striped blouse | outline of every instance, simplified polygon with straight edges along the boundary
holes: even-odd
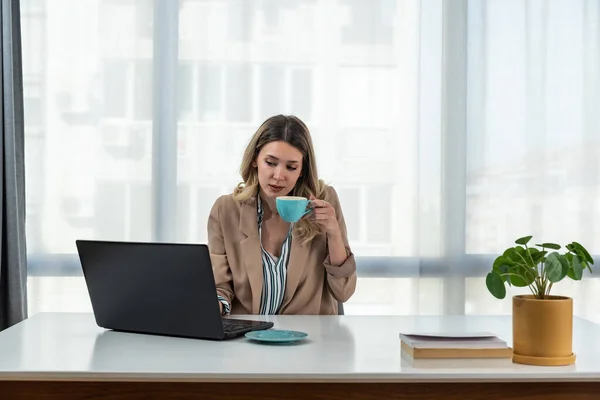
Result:
[[[288,265],[292,240],[292,234],[293,224],[291,224],[286,237],[282,245],[280,257],[275,257],[264,249],[262,245],[262,234],[263,208],[260,196],[257,196],[257,217],[259,236],[259,241],[261,244],[261,249],[263,272],[263,287],[261,297],[260,314],[269,315],[277,314],[284,298]],[[218,299],[223,305],[223,314],[229,314],[232,308],[225,298],[219,295]]]

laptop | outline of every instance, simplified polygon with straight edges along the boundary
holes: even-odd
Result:
[[[87,240],[75,240],[96,322],[100,327],[117,331],[203,339],[223,340],[241,336],[250,331],[273,328],[273,322],[229,318],[221,316],[208,247],[202,244],[147,243]]]

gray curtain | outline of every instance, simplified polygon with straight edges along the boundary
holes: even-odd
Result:
[[[25,228],[25,188],[24,165],[24,124],[20,16],[19,0],[2,0],[0,24],[1,28],[0,54],[2,69],[2,105],[0,113],[2,123],[1,128],[0,175],[2,179],[0,194],[1,223],[0,252],[0,331],[27,318],[27,282]]]

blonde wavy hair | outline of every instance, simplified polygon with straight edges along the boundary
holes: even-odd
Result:
[[[233,193],[233,198],[237,201],[244,201],[257,197],[259,192],[259,184],[257,167],[252,166],[262,148],[269,143],[277,141],[283,141],[298,149],[302,155],[302,170],[294,188],[289,195],[308,198],[312,195],[319,199],[327,201],[325,189],[326,185],[318,176],[313,144],[310,133],[306,125],[298,117],[291,115],[277,115],[269,118],[262,123],[251,139],[245,150],[240,168],[240,173],[243,181],[238,184]],[[317,235],[322,233],[320,226],[308,219],[303,219],[295,224],[293,234],[297,238],[303,243],[310,241]]]

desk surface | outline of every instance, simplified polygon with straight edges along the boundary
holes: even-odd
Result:
[[[355,381],[370,382],[453,382],[530,381],[544,380],[561,381],[600,381],[600,325],[576,318],[574,325],[574,350],[578,356],[576,364],[563,367],[537,367],[514,364],[509,360],[419,360],[416,364],[401,357],[398,333],[402,331],[428,331],[441,330],[464,331],[491,331],[511,343],[511,316],[293,316],[251,317],[273,321],[276,328],[308,332],[308,339],[291,345],[269,345],[251,341],[243,337],[221,342],[113,332],[97,327],[92,314],[66,313],[42,313],[34,316],[0,333],[0,380],[58,380],[162,381],[313,382]]]

